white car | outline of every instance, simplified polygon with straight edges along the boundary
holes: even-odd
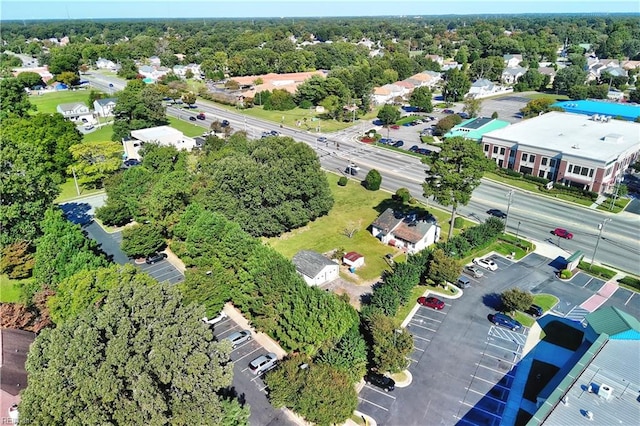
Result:
[[[259,356],[249,363],[249,367],[250,371],[255,375],[259,375],[265,372],[274,367],[278,360],[276,353],[267,353],[269,354]]]
[[[205,317],[201,320],[207,324],[212,325],[219,323],[226,318],[227,318],[227,314],[223,311],[221,311],[219,315],[211,319],[209,319]]]
[[[498,269],[498,265],[492,260],[488,258],[475,258],[474,260],[473,258],[473,263],[479,266],[489,270],[491,271],[495,271]]]
[[[360,167],[353,163],[349,163],[347,167],[348,168],[355,169],[353,170],[360,171]]]

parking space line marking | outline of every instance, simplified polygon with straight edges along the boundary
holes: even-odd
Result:
[[[416,313],[414,316],[415,317],[425,318],[431,321],[437,322],[440,323],[443,321],[441,320],[439,320],[425,316],[420,315]]]
[[[477,391],[471,388],[467,388],[467,390],[468,390],[479,395],[481,395],[485,397],[487,397],[501,404],[506,405],[506,401],[503,401],[495,398],[485,393]]]
[[[500,361],[504,361],[512,365],[515,365],[516,363],[517,362],[508,361],[502,358],[497,357],[490,354],[484,353],[483,356],[487,356],[487,357],[495,359]]]
[[[514,378],[515,376],[509,374],[509,372],[505,373],[504,371],[499,371],[487,366],[481,365],[480,363],[476,363],[477,366],[503,375],[509,377]]]
[[[416,339],[423,340],[429,342],[432,340],[418,336],[412,334],[413,338]]]
[[[233,323],[235,324],[228,329],[224,331],[223,331],[218,335],[215,337],[219,340],[217,341],[221,341],[220,337],[226,333],[239,327],[240,326],[236,323]]]
[[[421,349],[414,346],[414,348],[412,349],[417,350],[423,352],[425,351],[425,349]]]
[[[485,382],[494,386],[494,387],[497,386],[502,388],[507,391],[510,391],[511,389],[512,388],[508,387],[498,384],[500,383],[495,383],[493,382],[476,375],[472,375],[473,378]]]
[[[518,346],[518,350],[517,351],[509,348],[498,345],[492,344],[493,343],[488,343],[487,346],[491,346],[494,347],[514,353],[520,353],[520,346],[522,345],[516,345]]]
[[[635,293],[631,292],[631,294],[624,304],[626,306],[631,300]]]
[[[502,415],[498,415],[494,413],[492,413],[481,408],[475,406],[464,401],[462,401],[462,404],[470,407],[473,409],[484,412],[485,413],[491,415],[491,416],[501,420],[502,419]]]
[[[385,396],[389,397],[394,400],[397,398],[391,395],[387,392],[382,391],[377,389],[372,386],[368,385],[365,384],[365,387],[376,392]]]
[[[438,331],[427,327],[416,324],[412,324],[411,322],[407,325],[421,328],[434,332],[434,333]]]
[[[261,392],[265,392],[263,391],[268,387],[265,385],[264,387],[260,389]]]
[[[416,363],[420,362],[419,361],[409,357],[406,358]]]
[[[379,408],[384,410],[385,411],[389,411],[388,409],[372,402],[360,397],[357,398],[362,401],[363,401]]]
[[[234,361],[232,362],[237,362],[245,358],[255,352],[261,349],[262,347],[260,346],[258,347],[252,351],[246,354]]]

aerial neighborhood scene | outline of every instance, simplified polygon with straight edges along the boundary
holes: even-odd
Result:
[[[0,423],[28,425],[376,425],[387,426],[472,425],[510,426],[639,425],[640,419],[640,11],[637,1],[594,2],[418,1],[197,1],[3,0],[0,19]]]

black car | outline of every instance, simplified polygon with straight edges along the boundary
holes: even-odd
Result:
[[[146,263],[151,265],[156,263],[162,261],[167,258],[167,254],[165,253],[155,253],[146,257]]]
[[[374,372],[370,372],[363,378],[367,384],[371,384],[376,386],[382,389],[387,392],[395,390],[395,381],[388,377]]]
[[[405,143],[401,140],[399,140],[393,144],[394,147],[398,147],[398,148],[403,146],[404,144]]]
[[[413,152],[417,152],[419,148],[418,145],[413,145],[410,149],[409,147],[409,151]]]
[[[505,213],[498,209],[491,209],[487,211],[487,215],[488,214],[495,217],[503,219],[507,217],[506,213]]]
[[[194,116],[190,116],[189,119],[191,121],[197,121],[197,118]]]
[[[416,152],[423,155],[430,155],[432,151],[428,149],[424,148],[419,148]]]
[[[533,304],[526,310],[526,313],[534,317],[538,317],[542,316],[543,312],[543,310],[540,306]]]
[[[222,127],[226,127],[230,125],[230,122],[227,120],[222,120],[221,125]]]
[[[130,167],[137,166],[141,164],[141,161],[137,159],[128,159],[123,161],[123,163],[125,167]]]

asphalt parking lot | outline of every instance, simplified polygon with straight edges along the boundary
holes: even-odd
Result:
[[[360,395],[359,411],[370,415],[381,425],[464,424],[480,424],[497,425],[501,423],[529,330],[525,326],[516,332],[493,325],[490,321],[502,291],[515,286],[532,292],[554,294],[560,301],[552,310],[552,314],[580,322],[589,312],[580,306],[604,285],[604,281],[582,273],[576,274],[570,282],[559,281],[555,275],[560,259],[552,259],[533,253],[516,263],[499,255],[491,256],[499,267],[497,271],[483,270],[484,276],[478,279],[470,277],[471,287],[465,289],[462,298],[452,300],[445,299],[446,305],[441,312],[420,306],[406,327],[414,337],[414,349],[409,356],[409,369],[413,378],[412,384],[405,388],[397,388],[391,393],[394,399],[381,395],[382,391],[375,393],[366,388]],[[616,306],[637,317],[640,315],[640,296],[625,289],[619,288],[602,306]]]
[[[172,284],[176,284],[183,281],[184,277],[180,271],[176,268],[167,260],[164,260],[151,265],[144,263],[145,264],[136,265],[141,271],[150,275],[159,282],[166,282]]]
[[[256,376],[248,368],[249,363],[257,357],[269,353],[259,343],[252,339],[233,348],[231,355],[231,359],[234,363],[233,387],[240,400],[249,404],[250,408],[250,416],[249,421],[250,425],[261,426],[270,425],[295,426],[282,410],[275,408],[268,402],[266,388],[261,376]],[[242,330],[239,325],[228,317],[214,326],[214,334],[220,342],[234,332]]]

